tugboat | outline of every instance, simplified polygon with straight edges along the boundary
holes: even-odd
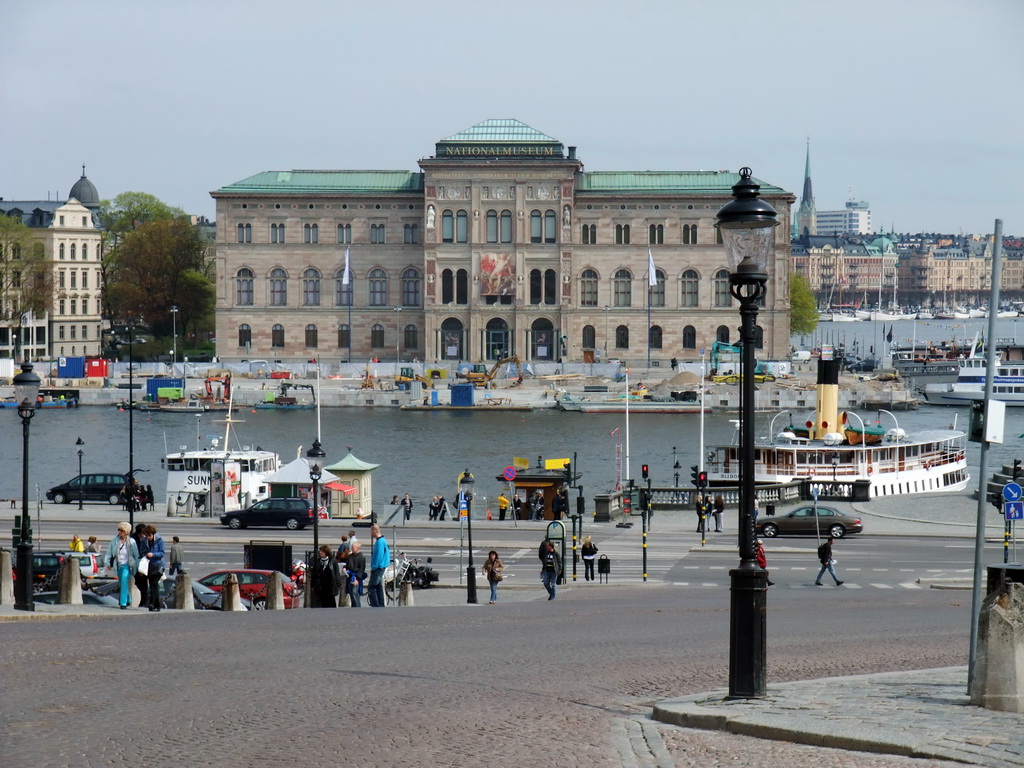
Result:
[[[838,410],[840,360],[828,359],[824,349],[818,369],[816,414],[802,426],[790,425],[757,444],[755,452],[755,483],[762,484],[808,483],[811,491],[819,490],[825,495],[862,500],[885,496],[964,490],[970,481],[967,465],[965,432],[954,429],[934,429],[909,434],[897,426],[886,429],[867,424],[853,412],[845,412],[841,419]],[[717,446],[709,455],[708,480],[712,484],[735,486],[739,479],[739,445]]]

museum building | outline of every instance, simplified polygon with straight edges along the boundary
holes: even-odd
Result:
[[[522,360],[584,362],[618,359],[637,365],[696,360],[714,341],[737,341],[738,306],[729,293],[727,260],[713,221],[740,175],[729,171],[585,172],[576,150],[514,119],[487,120],[436,143],[434,154],[419,161],[420,171],[293,170],[263,172],[216,190],[217,348],[221,359],[458,361],[495,360],[517,354]],[[758,343],[767,359],[789,352],[789,230],[793,194],[760,181],[762,196],[779,212],[767,293],[758,320]]]

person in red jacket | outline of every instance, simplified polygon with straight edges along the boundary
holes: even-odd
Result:
[[[757,565],[763,569],[767,570],[767,565],[766,556],[763,543],[763,540],[757,539],[755,558]],[[767,582],[768,586],[774,585],[774,582],[769,579]]]

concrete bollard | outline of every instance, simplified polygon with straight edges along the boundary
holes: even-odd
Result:
[[[239,585],[234,575],[230,573],[224,582],[222,589],[222,611],[242,611],[242,606],[240,600]]]
[[[343,584],[338,600],[338,607],[351,607],[352,603],[350,594]]]
[[[61,605],[83,605],[81,582],[81,569],[77,558],[69,555],[65,557],[58,574],[58,590],[57,603]]]
[[[14,595],[12,564],[12,554],[10,550],[2,549],[0,552],[0,605],[14,605]]]
[[[398,604],[401,608],[406,606],[410,607],[414,606],[414,600],[411,582],[406,581],[401,584],[400,588]]]
[[[283,586],[280,572],[275,571],[271,573],[266,590],[266,610],[284,610]]]
[[[990,593],[983,601],[979,617],[977,655],[971,689],[971,704],[984,708],[1019,713],[1024,711],[1024,584],[1008,583],[1005,588]]]
[[[195,609],[194,599],[192,590],[191,577],[186,573],[179,573],[176,577],[174,592],[174,605],[175,609],[190,611]]]

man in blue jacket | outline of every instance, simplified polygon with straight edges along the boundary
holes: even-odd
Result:
[[[390,549],[385,537],[381,533],[379,525],[374,524],[371,528],[372,549],[371,562],[371,571],[368,586],[368,600],[370,607],[385,607],[385,598],[383,580],[385,571],[391,563]]]
[[[145,530],[145,540],[141,556],[149,560],[147,573],[148,589],[149,611],[160,611],[160,582],[164,566],[165,550],[164,540],[157,533],[156,526],[148,525]]]

